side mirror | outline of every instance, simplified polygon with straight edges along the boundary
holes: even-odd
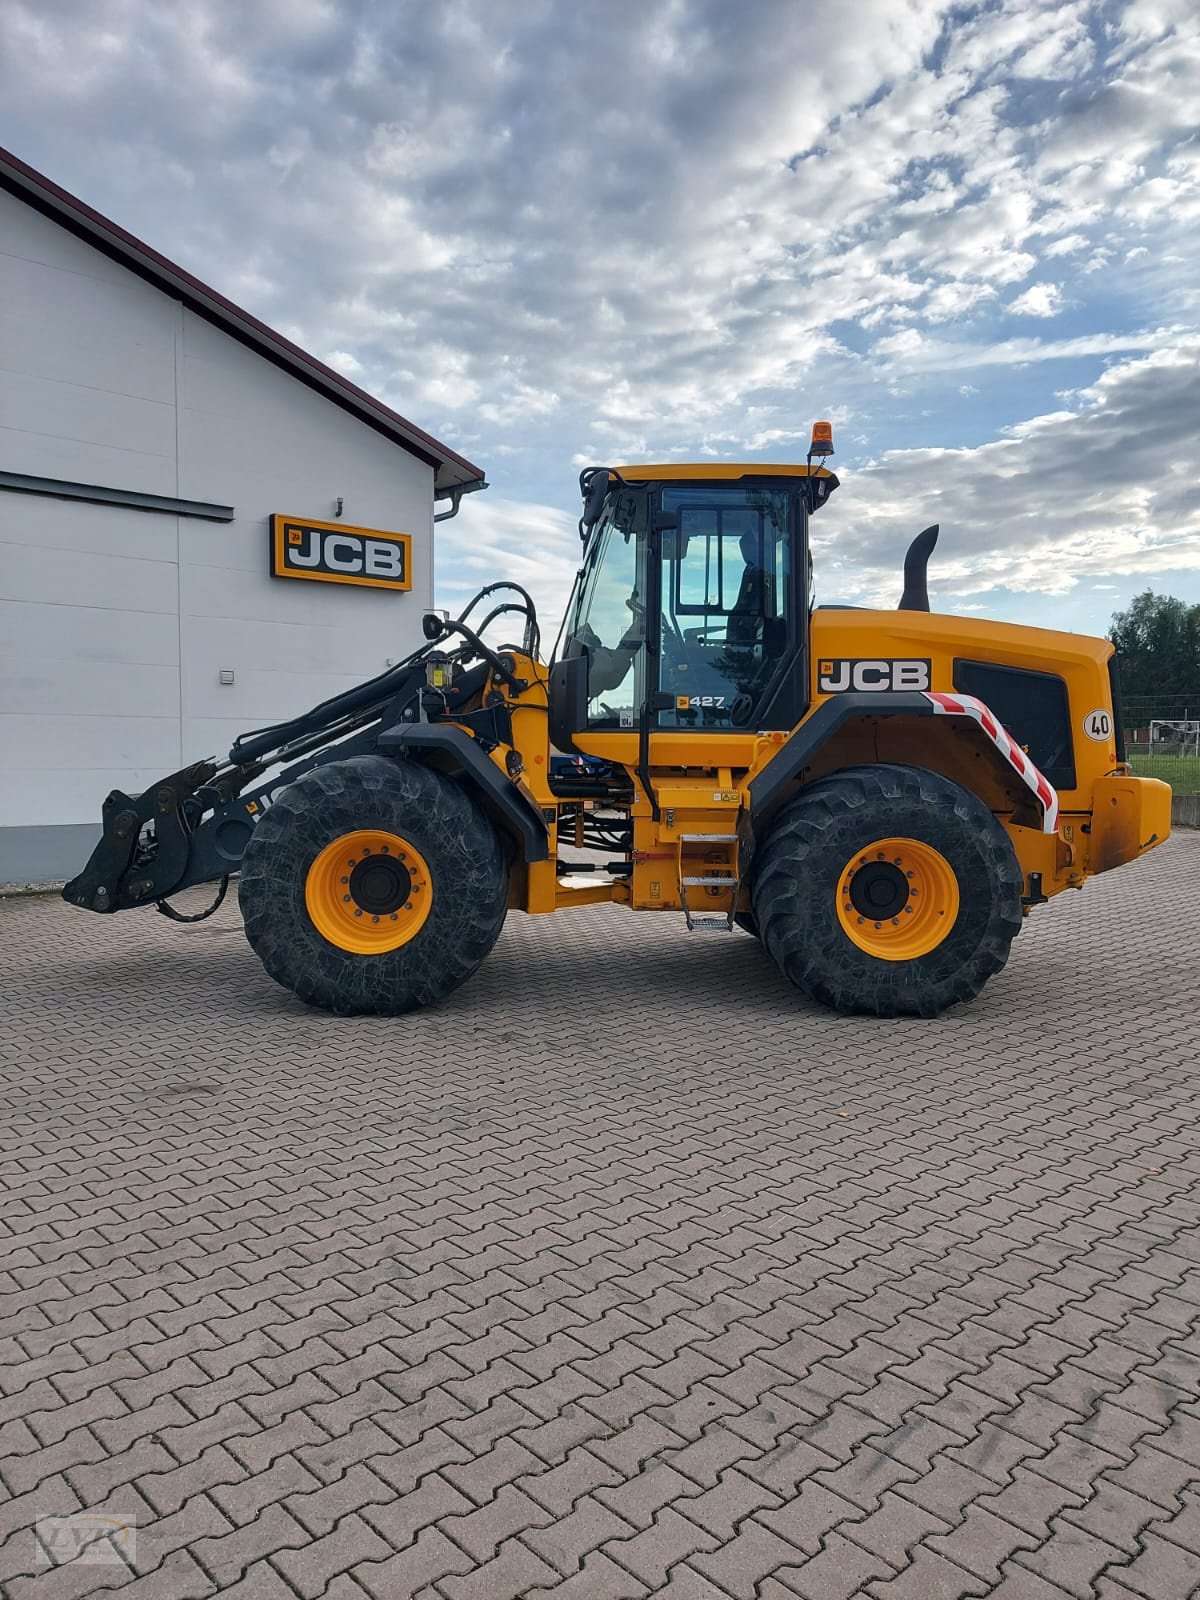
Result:
[[[585,536],[599,519],[609,490],[609,474],[607,468],[599,467],[586,468],[580,477],[580,486],[584,501],[584,505],[580,523],[581,538]]]
[[[446,618],[444,614],[434,611],[423,613],[421,625],[423,634],[427,641],[434,642],[441,638],[445,630]]]

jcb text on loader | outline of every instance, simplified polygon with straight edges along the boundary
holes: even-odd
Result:
[[[909,551],[898,611],[812,606],[807,526],[839,482],[820,460],[832,451],[828,424],[817,424],[806,465],[668,465],[589,469],[581,475],[583,555],[560,648],[545,666],[533,603],[517,584],[489,584],[456,620],[426,615],[424,645],[396,667],[288,722],[239,737],[225,761],[201,761],[134,796],[114,791],[103,805],[103,838],[64,898],[101,913],[157,903],[185,887],[237,874],[247,937],[271,976],[308,1003],[340,1013],[402,1013],[442,998],[480,966],[511,908],[534,914],[604,902],[683,915],[688,929],[752,933],[797,988],[844,1012],[934,1015],[976,993],[1004,964],[1024,914],[1090,875],[1135,859],[1169,834],[1169,787],[1131,774],[1123,759],[1116,666],[1106,640],[928,612],[924,570],[938,530],[922,533]],[[494,648],[482,637],[504,617],[519,618],[521,641]],[[589,758],[552,766],[552,749]]]

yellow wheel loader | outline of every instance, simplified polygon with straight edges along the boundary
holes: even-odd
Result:
[[[509,909],[536,915],[598,902],[678,915],[692,932],[752,934],[798,989],[843,1012],[932,1015],[973,996],[1004,963],[1025,915],[1063,890],[1142,854],[1169,834],[1170,789],[1125,766],[1116,665],[1106,640],[929,612],[925,572],[938,529],[919,534],[908,553],[897,611],[812,605],[808,525],[836,488],[829,425],[818,424],[804,465],[660,465],[588,469],[581,475],[583,559],[556,648],[544,664],[533,601],[517,584],[489,584],[455,621],[434,612],[423,617],[424,645],[394,669],[287,722],[241,736],[224,762],[202,761],[134,796],[114,791],[103,806],[103,838],[64,898],[100,913],[153,904],[179,918],[168,898],[187,886],[239,877],[246,936],[272,977],[308,1003],[338,1013],[401,1013],[436,1002],[468,978],[492,949]],[[521,640],[494,646],[512,626]]]

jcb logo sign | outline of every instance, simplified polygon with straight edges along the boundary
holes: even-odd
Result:
[[[325,582],[364,585],[404,591],[411,590],[411,536],[326,522],[303,521],[277,514],[271,518],[271,571],[274,576],[308,579]]]
[[[818,689],[820,693],[829,694],[850,691],[882,692],[899,691],[925,691],[931,688],[931,661],[927,659],[821,659],[818,664]]]

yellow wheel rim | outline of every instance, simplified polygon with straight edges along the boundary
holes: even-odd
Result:
[[[836,888],[839,925],[859,949],[883,961],[912,961],[936,949],[953,929],[959,911],[960,899],[958,880],[950,863],[934,847],[913,838],[891,837],[877,840],[856,853],[843,870]]]
[[[405,838],[388,830],[362,829],[340,836],[321,850],[309,868],[305,883],[306,910],[316,930],[332,945],[347,952],[366,955],[379,954],[399,948],[415,937],[429,916],[433,898],[431,874],[423,855]]]

